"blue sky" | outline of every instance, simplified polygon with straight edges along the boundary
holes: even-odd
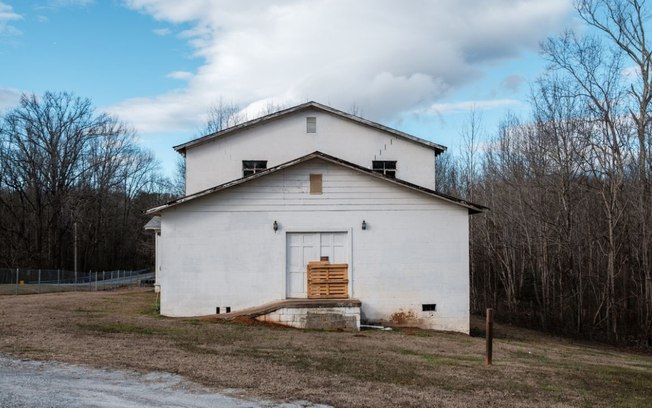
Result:
[[[539,41],[562,30],[574,21],[570,0],[500,0],[468,1],[440,0],[400,2],[388,0],[286,0],[282,1],[262,0],[54,0],[16,1],[0,0],[0,111],[14,107],[21,92],[68,91],[91,99],[98,108],[115,114],[136,128],[142,144],[155,152],[168,175],[173,173],[176,154],[170,147],[198,136],[208,107],[220,99],[240,104],[248,117],[255,117],[268,102],[289,106],[312,99],[347,111],[355,104],[365,117],[447,146],[454,152],[459,148],[460,133],[471,108],[481,113],[488,135],[507,111],[526,114],[529,85],[546,66],[537,53]]]

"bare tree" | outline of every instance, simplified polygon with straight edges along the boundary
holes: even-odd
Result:
[[[184,156],[178,156],[177,159],[175,173],[174,178],[172,182],[172,193],[176,196],[180,197],[186,195],[186,161]]]
[[[600,31],[608,42],[609,46],[620,52],[628,65],[630,85],[624,89],[630,95],[626,109],[634,125],[637,142],[638,206],[638,229],[639,235],[636,240],[640,242],[639,262],[643,275],[642,293],[646,308],[643,325],[649,336],[652,336],[652,263],[650,259],[650,244],[652,240],[652,233],[650,229],[652,218],[652,196],[650,160],[652,145],[650,126],[650,111],[652,100],[652,59],[646,36],[646,28],[651,16],[646,0],[578,0],[576,4],[579,15],[586,23]]]
[[[476,175],[474,141],[467,124],[466,142],[461,156],[438,157],[438,187],[464,195],[470,190],[474,200],[490,206],[491,211],[473,218],[472,268],[472,309],[477,312],[488,306],[498,307],[511,320],[561,333],[571,332],[575,335],[652,346],[650,259],[651,237],[650,160],[652,132],[650,128],[650,55],[644,30],[649,21],[649,6],[642,0],[587,0],[575,2],[579,16],[594,29],[581,34],[569,31],[542,44],[543,53],[550,63],[548,70],[532,87],[532,116],[523,122],[508,117],[482,151]]]
[[[361,117],[364,115],[364,111],[362,107],[358,104],[355,102],[353,102],[350,107],[348,111],[349,114],[356,116]]]
[[[603,250],[606,256],[606,271],[607,275],[604,299],[604,314],[598,312],[596,316],[605,316],[612,335],[617,338],[621,306],[616,286],[616,275],[619,271],[618,260],[618,252],[621,245],[617,232],[623,222],[625,170],[626,157],[629,146],[630,128],[624,119],[627,112],[627,92],[622,82],[622,49],[618,47],[606,47],[600,38],[588,36],[580,37],[570,30],[561,38],[548,40],[544,45],[543,50],[551,63],[551,67],[567,75],[576,86],[572,88],[573,93],[565,97],[576,97],[586,104],[586,117],[592,122],[585,137],[590,141],[590,153],[587,166],[599,186],[600,196],[607,225],[606,244]],[[610,10],[614,7],[621,7],[623,3],[609,2],[579,2],[578,7],[579,14],[584,18],[596,17],[596,4],[601,3]]]
[[[258,116],[265,116],[274,113],[278,112],[286,108],[286,105],[283,104],[278,102],[273,101],[269,100],[271,101],[267,101],[266,105],[258,112]]]
[[[481,139],[482,140],[484,131],[482,123],[482,115],[474,108],[469,111],[466,121],[461,131],[462,147],[462,169],[461,171],[462,195],[473,201],[474,186],[478,177],[478,173],[480,164],[479,149]]]
[[[216,103],[209,107],[208,112],[208,117],[202,131],[203,134],[208,134],[218,132],[227,128],[235,126],[246,121],[247,119],[240,106],[232,102],[226,102],[220,97]]]
[[[88,265],[98,266],[125,261],[125,252],[132,251],[124,241],[126,231],[133,231],[138,234],[142,224],[133,220],[141,216],[134,211],[133,200],[157,177],[157,165],[153,156],[135,144],[135,132],[115,118],[103,113],[96,113],[90,101],[67,93],[46,92],[43,96],[23,95],[18,107],[6,113],[0,122],[0,165],[3,171],[0,177],[0,232],[3,241],[12,243],[6,252],[0,255],[0,263],[22,266],[61,268],[72,264],[70,241],[73,223],[79,222],[82,238],[82,255],[86,254]]]

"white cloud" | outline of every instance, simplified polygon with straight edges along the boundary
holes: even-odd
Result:
[[[633,82],[640,78],[640,74],[641,72],[639,67],[637,66],[628,66],[630,67],[626,67],[621,70],[621,74],[626,81]]]
[[[517,74],[512,74],[507,76],[501,81],[500,86],[504,89],[510,92],[514,93],[519,91],[522,86],[527,81],[525,77]]]
[[[518,105],[522,104],[524,102],[514,99],[494,99],[490,100],[478,100],[447,103],[436,103],[431,105],[422,112],[440,115],[455,113],[461,113],[468,112],[473,110],[478,111],[482,111]]]
[[[188,24],[192,27],[179,35],[191,44],[203,64],[183,88],[154,97],[131,99],[109,109],[135,125],[142,132],[196,129],[210,104],[221,98],[249,107],[263,106],[268,100],[286,106],[312,99],[345,110],[354,104],[362,108],[368,118],[385,122],[405,112],[422,110],[463,86],[478,80],[489,67],[517,57],[526,50],[537,49],[539,41],[562,26],[571,9],[569,0],[478,0],[461,3],[455,0],[397,2],[393,0],[361,0],[353,2],[341,0],[281,1],[253,0],[245,2],[234,0],[126,0],[126,4],[133,9],[150,14],[159,22]]]
[[[18,105],[20,101],[21,93],[15,89],[5,88],[0,88],[0,114]]]
[[[166,75],[167,78],[182,80],[187,80],[191,78],[192,78],[193,74],[191,72],[185,71],[174,71]]]
[[[14,12],[12,6],[6,4],[0,1],[0,35],[19,35],[21,32],[15,27],[9,24],[9,22],[14,21],[20,20],[24,17]]]
[[[159,28],[151,30],[153,33],[159,36],[166,36],[170,34],[171,34],[172,31],[168,28]]]
[[[48,6],[55,8],[65,7],[72,6],[86,6],[90,4],[94,3],[94,0],[49,0],[48,2]]]

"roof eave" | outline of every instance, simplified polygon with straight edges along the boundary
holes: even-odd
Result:
[[[464,200],[417,185],[400,179],[386,177],[369,169],[317,151],[285,163],[273,167],[252,175],[238,179],[194,193],[166,203],[148,210],[144,211],[144,215],[160,215],[162,211],[185,202],[256,179],[292,166],[315,158],[319,158],[369,175],[413,190],[418,191],[468,209],[470,214],[475,214],[483,212],[489,208],[487,207]]]

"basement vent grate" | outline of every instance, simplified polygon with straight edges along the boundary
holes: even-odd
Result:
[[[422,304],[422,311],[426,312],[427,311],[436,311],[436,304]]]

